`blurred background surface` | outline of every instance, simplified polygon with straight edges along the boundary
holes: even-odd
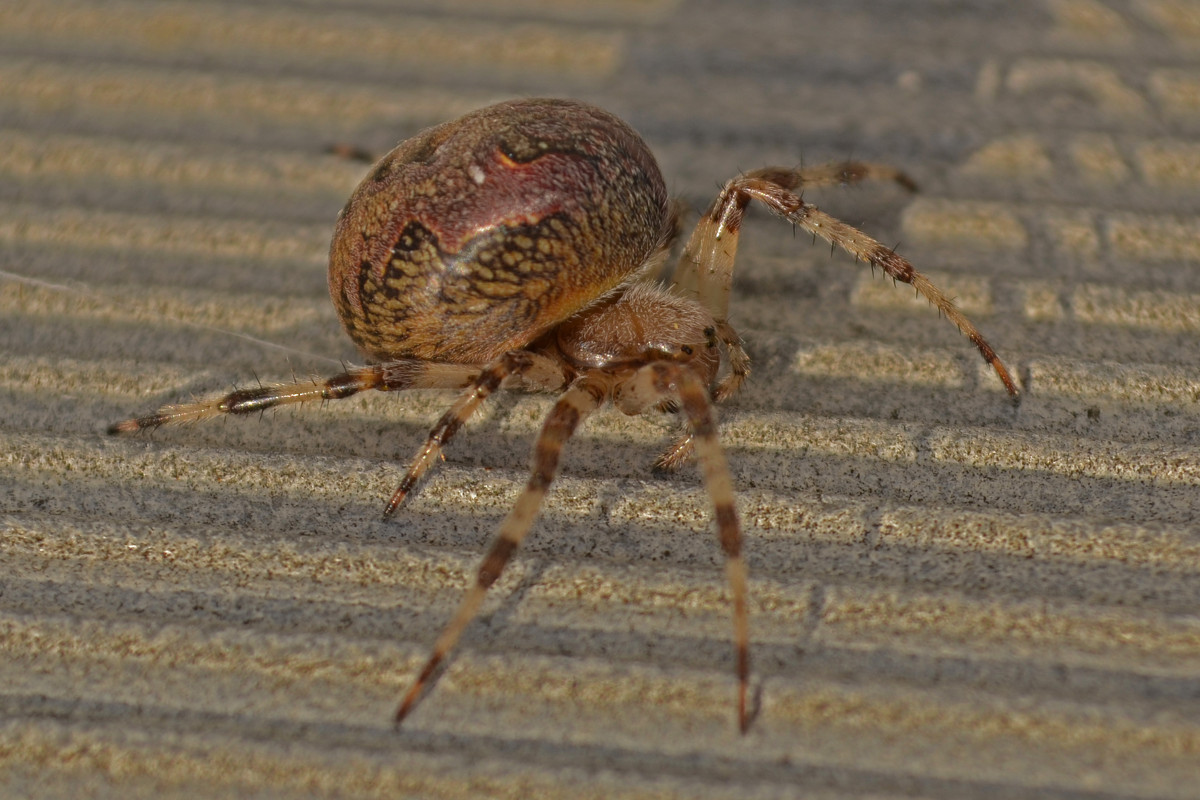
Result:
[[[1200,3],[1181,0],[715,1],[187,2],[6,0],[0,7],[0,786],[6,796],[138,797],[1069,798],[1195,798],[1200,768]],[[900,250],[956,299],[1021,379],[1028,395],[1016,410],[971,345],[913,294],[756,211],[742,236],[732,314],[754,360],[753,381],[721,413],[751,564],[753,669],[763,708],[748,736],[737,735],[729,607],[707,499],[694,468],[660,478],[649,467],[673,431],[667,421],[600,414],[572,442],[543,516],[434,691],[397,735],[389,717],[526,477],[530,445],[551,398],[501,396],[458,437],[423,492],[390,523],[379,520],[383,502],[451,396],[440,392],[379,395],[119,439],[103,435],[107,423],[231,386],[333,373],[356,358],[324,288],[326,251],[335,215],[368,167],[327,153],[333,143],[380,153],[420,129],[496,100],[525,95],[571,96],[599,103],[631,121],[656,151],[671,189],[699,211],[737,171],[855,157],[899,166],[921,185],[915,196],[892,184],[823,189],[805,198]]]

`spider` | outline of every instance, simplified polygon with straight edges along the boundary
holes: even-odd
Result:
[[[587,417],[608,402],[630,416],[656,411],[676,412],[687,423],[682,434],[659,457],[655,466],[669,470],[696,458],[712,503],[732,598],[740,731],[748,729],[747,694],[750,672],[746,569],[732,479],[718,437],[713,406],[737,392],[749,374],[750,360],[728,316],[734,261],[745,210],[754,199],[778,216],[912,286],[970,338],[1015,400],[1020,395],[1013,378],[980,333],[950,301],[903,257],[803,200],[796,190],[808,186],[884,178],[914,188],[905,175],[885,166],[851,162],[813,169],[763,168],[729,180],[694,229],[667,285],[655,279],[680,231],[678,207],[670,201],[656,161],[639,135],[623,121],[598,107],[568,100],[530,99],[499,103],[431,128],[402,143],[376,163],[338,216],[330,251],[329,288],[343,326],[370,362],[327,379],[241,389],[210,400],[163,407],[158,413],[113,424],[109,433],[123,433],[224,414],[246,414],[289,403],[346,398],[364,390],[457,389],[461,393],[432,429],[385,508],[386,517],[403,503],[462,425],[499,388],[558,394],[535,442],[531,477],[492,542],[472,583],[395,712],[397,726],[407,716],[529,531],[557,471],[562,447]]]

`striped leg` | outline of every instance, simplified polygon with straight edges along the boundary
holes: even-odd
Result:
[[[748,376],[750,371],[750,359],[743,347],[742,339],[727,321],[719,321],[716,326],[716,335],[725,346],[728,359],[729,372],[716,388],[713,395],[714,402],[721,403],[737,392]]]
[[[983,358],[993,369],[1013,399],[1019,399],[1020,393],[1014,380],[993,349],[978,330],[947,297],[908,261],[869,236],[821,211],[817,207],[802,201],[798,196],[774,183],[750,178],[738,189],[748,197],[760,200],[772,211],[809,232],[848,252],[856,258],[881,269],[894,279],[911,285],[974,343]]]
[[[975,345],[985,360],[994,370],[1014,400],[1019,399],[1019,389],[1007,369],[981,334],[947,297],[908,261],[867,235],[808,204],[791,190],[800,181],[796,173],[779,168],[769,168],[745,174],[728,182],[709,211],[698,224],[686,248],[677,273],[686,269],[684,278],[698,283],[697,296],[719,322],[726,320],[734,259],[745,211],[751,200],[759,200],[777,215],[882,270],[894,279],[911,285],[964,333]]]
[[[525,351],[510,351],[482,369],[431,431],[425,443],[411,463],[405,476],[385,507],[384,516],[390,516],[403,502],[438,456],[445,445],[488,397],[497,390],[507,378],[520,376],[535,366],[544,367],[543,360]]]
[[[381,365],[350,370],[325,380],[298,381],[290,384],[264,386],[236,390],[225,395],[199,402],[163,406],[157,413],[115,423],[108,428],[108,433],[113,435],[158,427],[162,425],[192,422],[224,414],[240,415],[263,411],[280,405],[322,400],[341,399],[365,390],[385,388],[384,369]]]
[[[713,402],[719,403],[736,393],[749,375],[750,371],[750,359],[744,348],[740,337],[728,322],[720,322],[713,330],[713,336],[725,345],[728,361],[729,372],[717,385],[713,393]],[[670,473],[692,460],[695,454],[692,432],[689,428],[665,451],[655,461],[653,469]]]
[[[672,285],[685,294],[698,297],[719,322],[727,319],[733,263],[737,247],[737,226],[731,241],[722,242],[727,226],[726,219],[732,186],[739,180],[750,178],[763,179],[790,190],[841,184],[845,185],[867,180],[891,180],[910,191],[916,191],[916,185],[905,173],[885,165],[853,161],[845,161],[803,169],[770,167],[750,172],[729,183],[699,222],[688,242],[673,275]],[[749,200],[744,198],[736,207],[738,223]]]
[[[399,725],[416,704],[430,678],[457,642],[465,628],[476,615],[487,591],[499,577],[512,555],[528,533],[548,489],[556,474],[563,445],[572,436],[578,425],[604,401],[610,390],[610,381],[604,376],[593,373],[577,379],[555,405],[546,420],[535,445],[533,469],[527,485],[503,523],[478,571],[475,582],[467,591],[455,615],[447,625],[435,643],[429,658],[419,675],[402,699],[395,716],[395,723]]]
[[[749,678],[749,639],[746,565],[742,553],[742,535],[736,510],[733,483],[723,451],[719,443],[713,405],[701,380],[684,366],[666,362],[657,362],[644,366],[635,380],[651,380],[654,391],[661,396],[676,397],[692,431],[694,446],[713,505],[719,541],[726,558],[726,571],[733,602],[734,637],[739,685],[738,716],[740,730],[745,733],[749,725],[747,702]]]
[[[281,405],[346,398],[365,390],[395,391],[416,388],[458,388],[468,383],[478,375],[479,367],[406,360],[352,369],[333,377],[236,390],[227,394],[193,403],[166,405],[154,414],[113,423],[106,431],[112,435],[156,428],[163,425],[193,422],[225,414],[241,415],[264,411]]]

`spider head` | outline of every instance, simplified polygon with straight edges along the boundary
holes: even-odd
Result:
[[[557,345],[564,358],[579,370],[601,370],[633,373],[646,364],[658,361],[669,361],[687,366],[707,386],[714,384],[722,357],[714,332],[715,324],[710,314],[696,301],[681,297],[660,286],[638,283],[631,286],[589,307],[561,325],[556,332]],[[647,405],[632,395],[617,394],[617,406],[629,414],[643,413]]]

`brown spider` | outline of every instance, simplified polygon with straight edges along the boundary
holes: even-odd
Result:
[[[711,500],[732,594],[740,729],[746,731],[749,669],[746,571],[732,481],[717,434],[713,405],[735,393],[749,373],[749,359],[727,315],[739,231],[747,205],[756,199],[777,215],[914,287],[973,341],[1015,400],[1018,386],[978,331],[935,286],[894,251],[800,199],[798,187],[883,178],[913,187],[904,175],[887,167],[853,162],[814,169],[764,168],[730,179],[697,225],[667,286],[654,279],[680,229],[656,161],[639,135],[616,116],[579,102],[537,99],[500,103],[422,132],[380,159],[339,215],[331,247],[328,285],[344,328],[373,363],[326,379],[238,390],[208,401],[164,407],[155,414],[114,424],[109,433],[122,433],[223,414],[245,414],[288,403],[344,398],[368,389],[454,388],[464,390],[432,430],[384,510],[388,516],[400,506],[456,432],[487,397],[501,387],[560,393],[537,438],[529,482],[501,526],[466,595],[395,714],[397,725],[408,714],[528,532],[557,470],[562,447],[583,420],[607,401],[630,416],[656,410],[678,411],[686,420],[687,432],[658,458],[657,466],[671,469],[697,456]]]

